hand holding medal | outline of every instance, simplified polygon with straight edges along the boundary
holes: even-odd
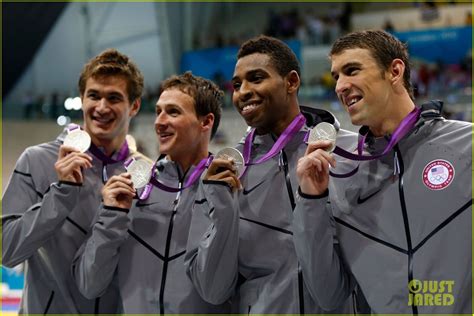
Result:
[[[122,174],[113,176],[108,180],[102,189],[102,199],[105,206],[112,207],[121,208],[119,209],[127,210],[131,208],[133,200],[136,194],[131,178],[131,175],[128,173],[122,173]]]
[[[58,154],[58,159],[55,164],[55,169],[59,180],[77,183],[83,183],[84,180],[82,170],[85,168],[90,168],[92,165],[92,158],[84,152],[91,146],[91,139],[87,132],[81,130],[78,125],[71,125],[68,129],[68,133],[63,144],[60,148]]]
[[[320,195],[327,191],[329,181],[329,170],[330,166],[335,167],[335,160],[331,153],[335,147],[337,132],[333,125],[325,122],[321,122],[312,129],[307,136],[307,140],[308,146],[305,155],[299,159],[297,167],[297,174],[301,191],[306,194],[315,195]]]
[[[314,142],[320,140],[326,140],[331,142],[331,146],[326,149],[327,152],[332,153],[336,145],[335,144],[336,142],[337,132],[335,128],[332,124],[325,122],[321,122],[312,129],[310,131],[308,136],[307,143]]]
[[[153,163],[148,162],[147,160],[143,159],[136,160],[135,158],[131,158],[124,163],[127,172],[131,175],[131,179],[133,183],[133,187],[136,189],[140,189],[144,187],[149,183],[152,173]]]
[[[244,159],[241,153],[237,149],[230,147],[221,150],[215,155],[215,159],[223,159],[231,162],[234,168],[236,176],[239,177],[242,175],[245,167],[244,164]],[[222,170],[217,170],[217,172],[220,172],[224,170]]]
[[[89,148],[91,144],[91,138],[88,133],[80,129],[79,126],[74,125],[68,129],[68,133],[65,138],[63,144],[65,146],[71,147],[77,150],[82,153],[86,152]]]
[[[229,147],[221,150],[216,154],[210,166],[209,167],[204,179],[209,180],[219,181],[223,181],[227,183],[233,190],[241,188],[241,184],[239,178],[243,173],[245,169],[244,160],[243,156],[237,149]]]

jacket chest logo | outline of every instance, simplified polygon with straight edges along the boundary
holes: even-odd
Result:
[[[432,190],[442,190],[449,186],[453,180],[455,175],[455,170],[453,166],[449,161],[437,159],[430,162],[424,167],[422,180],[426,187]]]

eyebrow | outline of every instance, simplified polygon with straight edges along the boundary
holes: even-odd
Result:
[[[168,108],[173,108],[180,109],[182,108],[178,105],[174,103],[170,103],[162,104],[161,106],[157,103],[155,106],[156,109],[161,108],[165,109],[164,110]]]
[[[245,77],[253,75],[256,73],[260,72],[264,72],[266,71],[260,68],[256,68],[258,69],[253,69],[249,71],[246,74],[245,72]],[[232,79],[232,81],[235,81],[239,79],[239,77],[238,76],[234,76]]]
[[[122,98],[126,98],[125,97],[122,93],[113,91],[108,93],[107,94],[107,95],[112,96],[117,96]]]
[[[121,92],[115,91],[112,91],[108,92],[103,92],[105,95],[110,96],[116,96],[125,97]],[[100,91],[96,89],[91,88],[85,91],[87,92],[84,93],[94,93],[101,94],[101,92]]]

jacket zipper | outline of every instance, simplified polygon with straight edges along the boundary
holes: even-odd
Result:
[[[280,169],[283,169],[285,176],[285,180],[289,198],[291,203],[292,211],[294,211],[296,205],[292,187],[289,172],[288,164],[288,160],[285,151],[282,149],[280,152],[279,161]],[[299,261],[297,261],[298,279],[298,290],[299,302],[300,314],[305,314],[304,291],[304,283],[302,271]]]
[[[394,156],[394,163],[395,161],[394,170],[395,172],[399,171],[399,178],[398,185],[400,202],[402,214],[403,218],[408,250],[408,285],[413,279],[413,248],[410,231],[408,215],[404,193],[403,181],[404,169],[404,165],[401,153],[397,144],[394,148],[395,151]],[[412,305],[412,312],[414,315],[418,315],[418,310],[416,305]]]
[[[172,237],[174,222],[176,216],[180,198],[182,191],[180,190],[177,194],[175,199],[173,203],[173,209],[170,220],[169,225],[167,237],[164,257],[163,264],[162,276],[160,290],[159,299],[160,311],[160,315],[165,315],[164,298],[165,286],[166,282],[168,265],[169,259],[170,246]],[[181,189],[187,172],[181,177],[177,188]],[[178,173],[179,175],[179,168]]]

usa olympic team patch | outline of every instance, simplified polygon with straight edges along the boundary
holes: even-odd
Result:
[[[423,182],[425,186],[432,190],[442,190],[449,186],[453,180],[455,175],[455,170],[452,164],[445,160],[438,159],[430,162],[426,165],[423,171]]]

